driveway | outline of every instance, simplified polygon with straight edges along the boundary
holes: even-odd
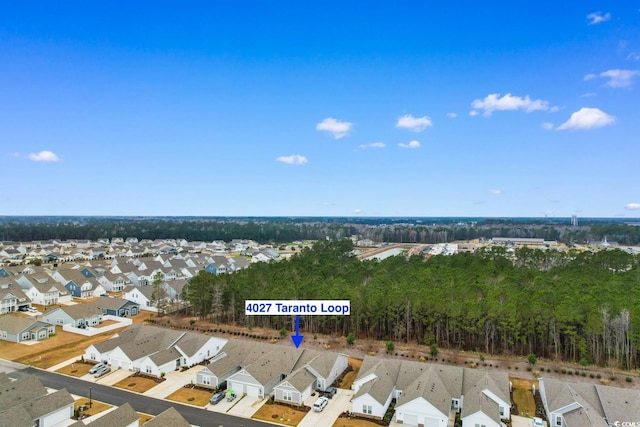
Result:
[[[266,399],[263,399],[249,396],[245,396],[241,399],[227,411],[228,414],[241,417],[249,418],[253,416],[258,410],[266,401]]]
[[[338,389],[337,394],[331,399],[330,399],[328,404],[322,412],[315,412],[312,410],[308,413],[298,425],[298,427],[314,427],[320,425],[333,425],[335,421],[343,411],[351,410],[351,403],[350,401],[354,394],[355,393],[351,390]],[[317,399],[317,395],[310,398],[305,401],[305,406],[312,406]]]
[[[512,415],[512,427],[531,427],[532,423],[532,419],[514,415]]]

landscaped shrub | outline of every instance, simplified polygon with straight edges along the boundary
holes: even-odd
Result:
[[[566,369],[562,368],[561,371],[562,374],[566,374],[567,373]]]
[[[595,375],[592,373],[591,372],[589,376],[591,376],[589,377],[593,379],[594,377],[595,379]]]
[[[600,373],[598,373],[597,375],[596,373],[596,378],[599,379],[603,378],[602,377]]]
[[[626,382],[631,383],[633,380],[631,377],[627,376],[625,379]]]

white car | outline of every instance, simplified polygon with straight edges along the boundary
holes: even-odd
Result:
[[[327,405],[329,401],[326,397],[320,397],[313,405],[313,410],[317,412],[321,412]]]
[[[546,423],[540,418],[538,417],[534,417],[532,420],[532,426],[535,427],[546,427]]]
[[[29,307],[27,310],[32,313],[38,313],[38,310],[34,307]]]

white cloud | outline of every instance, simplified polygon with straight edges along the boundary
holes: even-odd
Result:
[[[541,127],[545,130],[552,130],[554,127],[553,123],[547,122],[545,122],[541,124]]]
[[[590,74],[586,74],[583,79],[585,81],[591,80],[597,77],[597,75],[592,73],[588,73]]]
[[[625,206],[625,209],[630,210],[640,210],[640,203],[630,203]]]
[[[373,142],[375,143],[366,144],[362,144],[357,147],[361,149],[374,148],[384,148],[386,145],[384,143],[380,142]]]
[[[587,15],[587,19],[589,20],[588,25],[593,25],[604,22],[609,21],[611,18],[611,14],[607,12],[603,16],[602,12],[598,11],[594,12]]]
[[[358,208],[354,209],[353,212],[354,214],[358,214],[362,213],[362,210]]]
[[[37,153],[32,153],[28,154],[28,158],[33,161],[38,162],[58,162],[61,160],[60,159],[56,154],[51,151],[45,150],[44,150]]]
[[[524,98],[517,96],[513,96],[509,93],[501,97],[496,93],[487,95],[484,99],[477,99],[472,102],[472,111],[479,110],[484,110],[483,115],[490,116],[494,111],[509,110],[522,110],[528,113],[538,110],[548,110],[549,108],[548,102],[543,100],[531,100],[528,94]],[[470,113],[470,115],[476,115],[471,113]]]
[[[502,194],[502,190],[498,189],[493,189],[489,190],[489,193],[493,195],[500,195]]]
[[[549,108],[549,112],[553,113],[558,111],[562,108],[558,106],[551,106],[553,107]]]
[[[634,60],[639,61],[640,59],[640,53],[634,52],[627,54],[627,60]]]
[[[616,120],[614,116],[609,115],[597,108],[588,108],[584,107],[576,112],[572,113],[571,117],[564,123],[557,128],[557,130],[583,130],[601,127],[614,124]]]
[[[600,77],[606,78],[609,80],[604,85],[613,88],[624,88],[629,87],[632,85],[634,77],[640,75],[640,71],[636,70],[610,69],[599,74]]]
[[[418,148],[421,146],[420,142],[416,140],[413,140],[408,143],[399,143],[398,146],[404,148],[409,148],[413,149]]]
[[[457,117],[457,113],[453,112],[450,112],[445,115],[449,118],[455,118]]]
[[[304,156],[300,155],[292,155],[288,156],[281,156],[276,159],[279,162],[296,165],[302,165],[308,163],[308,159]]]
[[[479,113],[477,111],[473,110],[472,109],[469,113],[469,115],[473,117],[478,115]]]
[[[345,136],[347,136],[353,125],[353,123],[344,121],[340,121],[333,118],[327,118],[322,121],[316,125],[316,130],[320,131],[324,131],[329,133],[333,135],[335,139],[339,139]]]
[[[397,119],[396,127],[399,128],[409,129],[415,132],[419,132],[433,125],[431,120],[428,116],[418,117],[414,117],[410,114],[401,117]]]

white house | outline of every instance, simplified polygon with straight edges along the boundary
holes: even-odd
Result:
[[[122,298],[135,302],[139,304],[141,310],[153,312],[157,312],[158,309],[152,300],[153,287],[147,286],[143,287],[133,286],[129,286],[124,290]]]

